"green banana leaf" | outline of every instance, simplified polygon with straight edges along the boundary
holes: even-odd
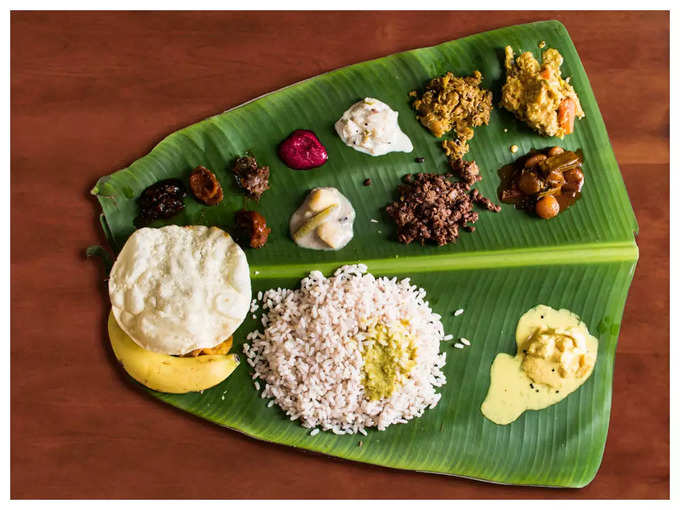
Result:
[[[257,395],[245,362],[223,383],[201,393],[174,395],[150,392],[154,397],[208,420],[257,438],[364,462],[399,468],[456,475],[501,483],[569,487],[588,485],[600,466],[609,422],[614,356],[624,304],[638,256],[635,240],[637,225],[594,95],[576,50],[564,26],[554,20],[505,28],[344,68],[298,83],[176,132],[130,166],[100,180],[92,191],[102,205],[101,224],[115,253],[135,229],[136,197],[148,186],[163,178],[187,178],[191,169],[200,164],[213,169],[226,190],[222,204],[208,208],[187,197],[185,211],[165,223],[215,225],[228,229],[233,225],[234,212],[245,205],[229,169],[234,158],[247,152],[271,167],[270,188],[255,207],[267,220],[273,231],[265,248],[247,251],[254,293],[273,287],[296,287],[301,277],[315,268],[329,273],[341,264],[364,262],[373,274],[406,277],[426,289],[432,308],[441,315],[447,333],[472,340],[472,345],[462,350],[442,342],[442,350],[448,352],[441,403],[421,417],[381,432],[370,430],[367,436],[338,436],[323,432],[314,436]],[[468,157],[477,161],[484,179],[477,186],[484,195],[494,198],[500,181],[497,170],[531,149],[556,145],[583,150],[586,180],[582,200],[550,221],[540,220],[506,205],[499,214],[482,211],[475,233],[462,233],[457,243],[444,247],[397,244],[394,229],[383,211],[404,174],[421,171],[445,172],[446,160],[438,140],[419,124],[409,106],[408,91],[421,88],[428,80],[449,70],[460,76],[479,68],[497,100],[504,79],[503,48],[508,44],[518,51],[537,51],[540,40],[564,55],[563,75],[571,77],[587,117],[576,122],[575,133],[561,140],[538,136],[504,110],[494,108],[489,126],[477,128]],[[497,352],[515,353],[514,329],[521,314],[536,304],[569,309],[580,315],[600,341],[597,365],[591,377],[580,389],[560,403],[540,411],[528,411],[511,425],[499,426],[485,419],[479,410],[489,385],[489,369]],[[289,237],[287,220],[311,187],[336,186],[351,200],[357,212],[354,241],[337,252],[300,250]],[[366,96],[379,98],[400,112],[399,123],[415,145],[412,154],[395,153],[375,158],[347,148],[334,133],[333,124],[352,103]],[[304,172],[288,169],[276,156],[277,145],[294,129],[313,129],[327,148],[330,158],[324,167]],[[259,326],[250,316],[233,336],[238,351],[248,333]],[[509,151],[511,144],[520,147],[516,155]],[[361,185],[368,176],[373,181],[370,187]],[[425,157],[424,165],[414,162],[416,156]],[[452,314],[461,307],[464,315]]]

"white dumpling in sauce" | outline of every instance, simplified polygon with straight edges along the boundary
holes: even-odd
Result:
[[[339,250],[348,244],[353,237],[353,224],[355,217],[355,212],[349,200],[335,188],[329,187],[314,188],[308,195],[303,203],[292,215],[289,224],[291,236],[298,245],[304,248],[323,250]]]

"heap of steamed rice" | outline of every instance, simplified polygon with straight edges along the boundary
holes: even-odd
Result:
[[[365,432],[366,428],[375,426],[380,431],[394,423],[404,423],[436,405],[441,397],[434,389],[445,384],[446,380],[441,370],[445,363],[445,353],[439,354],[439,345],[445,336],[439,314],[433,313],[425,299],[425,291],[410,284],[409,279],[377,278],[366,272],[366,266],[360,264],[340,267],[331,278],[326,278],[317,270],[302,280],[300,290],[272,289],[264,293],[262,300],[264,330],[249,333],[244,349],[247,361],[253,369],[252,377],[264,383],[262,398],[271,398],[293,420],[299,419],[304,427],[331,431],[337,434]],[[416,363],[405,380],[389,397],[371,401],[366,397],[363,385],[361,346],[366,324],[377,321],[387,324],[402,320],[407,321],[416,346]]]

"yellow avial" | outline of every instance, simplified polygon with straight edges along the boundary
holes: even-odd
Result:
[[[482,414],[490,420],[501,425],[509,424],[515,420],[526,410],[539,410],[559,402],[581,386],[591,374],[597,358],[598,340],[589,333],[587,327],[577,315],[565,309],[556,310],[544,305],[538,305],[527,312],[520,318],[516,331],[517,353],[514,357],[504,353],[497,354],[491,368],[489,391],[481,407]]]

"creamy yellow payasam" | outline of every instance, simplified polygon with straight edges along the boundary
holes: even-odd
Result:
[[[581,386],[591,374],[597,358],[598,340],[589,333],[587,327],[577,315],[565,309],[556,310],[544,305],[538,305],[527,312],[520,318],[516,332],[517,353],[514,357],[504,353],[497,354],[491,368],[491,380],[488,393],[481,407],[483,415],[495,423],[503,425],[513,422],[526,410],[540,410],[561,401]]]

